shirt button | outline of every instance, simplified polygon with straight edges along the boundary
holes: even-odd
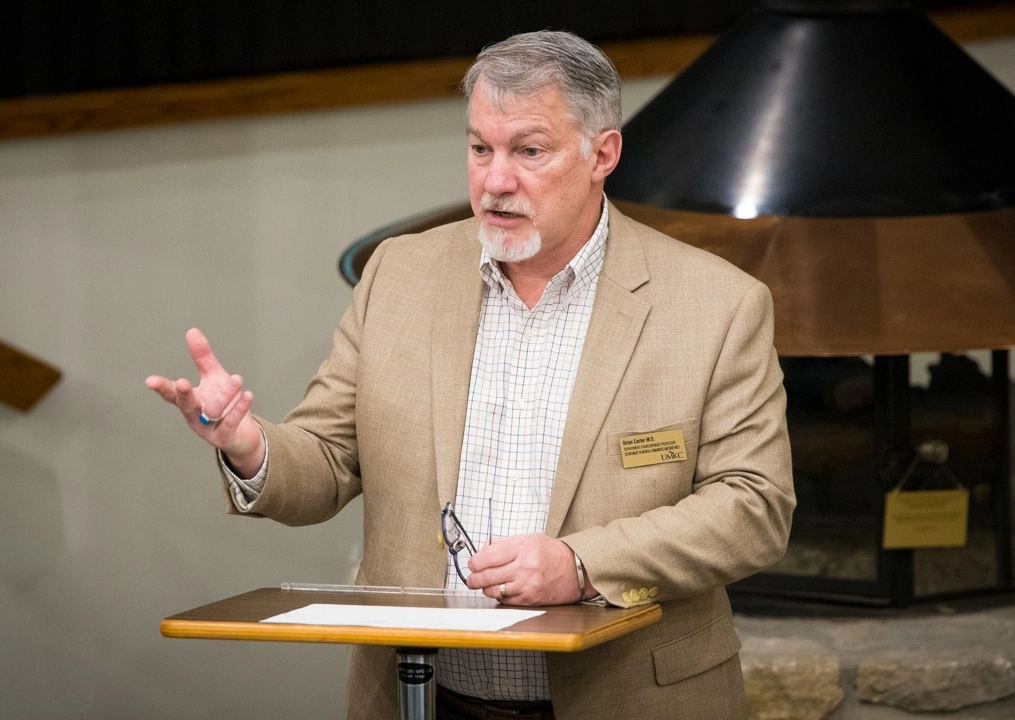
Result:
[[[500,681],[500,686],[503,688],[508,689],[512,687],[512,681],[509,679],[505,678]]]
[[[508,474],[508,478],[512,481],[516,482],[521,479],[521,473],[517,471],[510,471]],[[443,536],[442,539],[443,542]]]
[[[526,402],[523,400],[516,400],[513,404],[514,409],[523,410],[526,406]]]

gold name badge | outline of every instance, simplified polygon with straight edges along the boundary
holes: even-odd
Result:
[[[687,455],[682,430],[678,429],[619,437],[623,468],[632,468],[663,463],[686,461]]]
[[[965,487],[952,490],[918,491],[905,491],[893,490],[886,495],[883,540],[883,549],[909,549],[939,547],[963,547],[967,541],[969,491]]]

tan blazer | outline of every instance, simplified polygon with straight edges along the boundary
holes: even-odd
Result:
[[[558,718],[662,717],[727,720],[745,715],[736,636],[724,585],[773,564],[784,553],[794,504],[782,377],[772,343],[772,302],[766,287],[722,260],[633,222],[611,206],[607,252],[570,405],[545,533],[565,539],[584,561],[594,586],[615,606],[658,601],[664,611],[658,624],[584,653],[548,655],[551,694]],[[447,554],[440,537],[440,508],[455,497],[472,362],[482,297],[476,222],[470,220],[385,242],[375,252],[334,337],[334,349],[308,387],[305,399],[280,425],[262,421],[270,449],[268,477],[253,512],[294,526],[328,520],[356,495],[363,494],[365,545],[359,581],[370,585],[443,586]],[[348,718],[397,718],[393,650],[362,646],[354,651]],[[665,429],[682,429],[688,454],[687,461],[623,469],[620,436]]]

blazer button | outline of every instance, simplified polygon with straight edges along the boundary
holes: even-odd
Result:
[[[638,600],[643,601],[647,599],[649,595],[648,589],[643,587],[638,592]]]
[[[630,604],[634,602],[631,598],[631,591],[625,591],[622,596],[622,597],[625,602]]]
[[[438,546],[443,548],[445,543],[444,544],[444,540],[442,531],[438,531],[437,534],[437,538]]]
[[[659,591],[658,587],[654,587],[649,589],[648,594],[648,598],[653,599],[658,595]]]

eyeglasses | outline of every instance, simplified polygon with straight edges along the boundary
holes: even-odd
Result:
[[[455,513],[453,503],[449,501],[442,512],[442,532],[444,540],[450,551],[457,572],[463,583],[467,582],[459,560],[459,552],[466,550],[469,556],[476,552],[476,548]]]

